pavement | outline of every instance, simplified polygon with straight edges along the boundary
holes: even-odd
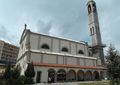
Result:
[[[49,84],[45,83],[35,84],[33,85],[77,85],[81,83],[93,83],[98,81],[83,81],[81,82],[73,82],[61,83],[53,83]],[[104,80],[103,82],[105,82]],[[101,82],[102,82],[102,81],[101,80]]]

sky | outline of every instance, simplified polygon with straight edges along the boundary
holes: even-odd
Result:
[[[15,45],[19,46],[19,44],[20,38],[24,28],[24,24],[27,24],[27,29],[29,29],[34,32],[43,33],[54,36],[66,38],[71,39],[78,41],[85,41],[89,43],[90,44],[91,43],[91,39],[88,24],[88,19],[87,8],[86,3],[87,5],[88,0],[0,0],[0,40],[4,40]],[[119,39],[120,33],[119,25],[120,21],[120,0],[95,0],[95,1],[97,5],[98,14],[100,26],[100,29],[102,38],[102,42],[108,46],[104,49],[106,50],[109,45],[109,44],[113,44],[119,52],[120,50],[120,37]]]

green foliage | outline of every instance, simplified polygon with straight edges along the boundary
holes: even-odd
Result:
[[[5,85],[3,80],[1,78],[0,81],[0,85]]]
[[[20,85],[29,84],[33,84],[34,83],[33,78],[35,75],[34,67],[32,63],[29,63],[27,68],[25,72],[25,76],[21,76],[20,73],[21,71],[20,66],[16,66],[15,68],[12,68],[10,64],[7,65],[5,71],[4,76],[2,80],[0,80],[0,85]]]
[[[11,70],[11,75],[13,79],[16,79],[20,77],[20,70],[21,70],[19,66],[18,65],[15,69],[14,67],[14,70]]]
[[[29,63],[25,72],[25,76],[28,77],[34,77],[35,75],[34,67],[32,63]]]
[[[5,70],[5,72],[3,77],[5,80],[10,79],[11,75],[11,66],[9,62]]]
[[[114,80],[110,80],[109,85],[120,85],[120,81],[116,79],[112,79]]]
[[[107,61],[107,72],[108,76],[111,81],[111,85],[114,85],[116,83],[117,84],[119,82],[120,78],[120,57],[116,49],[111,45],[110,46],[108,50]]]
[[[14,68],[13,69],[9,63],[7,67],[6,67],[4,76],[2,82],[1,81],[0,85],[24,85],[25,78],[22,76],[20,76],[20,68],[21,67],[17,66]]]
[[[26,84],[34,84],[33,78],[27,77],[26,76],[25,83]]]
[[[33,63],[29,63],[25,72],[26,80],[25,79],[25,84],[33,84],[34,83],[33,78],[35,75],[35,73]]]

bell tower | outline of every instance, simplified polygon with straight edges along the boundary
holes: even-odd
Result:
[[[92,45],[90,47],[92,52],[92,56],[96,57],[97,59],[97,64],[100,65],[104,65],[105,61],[104,62],[104,57],[103,48],[106,47],[102,44],[101,37],[100,29],[99,24],[98,16],[96,4],[94,0],[89,0],[87,4],[88,13],[89,19],[89,23],[90,35],[92,39]]]

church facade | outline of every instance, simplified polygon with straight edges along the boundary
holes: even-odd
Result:
[[[94,80],[99,80],[104,79],[105,72],[104,63],[104,58],[103,49],[104,45],[102,45],[101,36],[100,31],[98,18],[96,5],[95,1],[91,0],[87,3],[88,10],[89,22],[89,26],[92,39],[92,45],[88,45],[88,43],[84,41],[75,41],[67,39],[56,37],[38,33],[32,32],[28,29],[25,28],[27,28],[26,25],[21,37],[20,42],[20,47],[18,56],[17,61],[17,65],[20,65],[21,69],[21,75],[24,75],[24,71],[26,70],[28,63],[33,63],[35,71],[35,75],[34,80],[36,83],[44,82],[48,82],[49,78],[51,79],[51,82],[56,82],[75,81]]]

